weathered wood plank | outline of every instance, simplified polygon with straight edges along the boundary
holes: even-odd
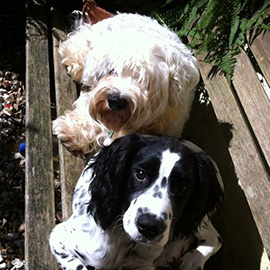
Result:
[[[251,45],[250,47],[253,54],[260,68],[268,83],[269,86],[270,84],[270,35],[270,31],[266,31],[266,32],[260,34],[254,41]]]
[[[84,167],[84,163],[83,159],[74,156],[65,149],[59,141],[59,151],[60,173],[61,192],[62,206],[62,211],[63,219],[66,220],[72,213],[72,199],[75,186]],[[74,82],[68,77],[64,68],[61,64],[61,60],[60,56],[58,52],[59,43],[64,35],[65,34],[58,29],[54,29],[53,40],[54,67],[55,75],[55,82],[56,100],[57,114],[58,116],[63,114],[65,110],[72,108],[72,103],[76,100],[77,96],[76,86]]]
[[[229,151],[234,164],[235,170],[241,186],[245,194],[261,237],[268,255],[270,255],[270,218],[269,214],[270,204],[270,182],[270,178],[259,154],[248,127],[244,119],[233,94],[224,76],[219,75],[209,80],[208,75],[212,67],[206,64],[200,63],[200,69],[202,77],[208,91],[216,114],[219,121],[231,124],[233,125],[233,137],[230,143]]]
[[[50,81],[47,30],[47,10],[46,1],[41,1],[37,5],[36,1],[28,0],[27,13],[27,24],[26,31],[27,35],[26,46],[26,87],[27,91],[26,104],[26,175],[25,202],[25,221],[26,225],[25,242],[25,269],[30,270],[36,269],[43,270],[56,269],[56,265],[50,250],[48,240],[51,231],[54,225],[55,216],[54,211],[54,190],[52,152],[52,147],[50,101]]]
[[[242,50],[241,54],[237,58],[237,65],[236,63],[233,79],[233,84],[250,123],[266,159],[269,167],[270,163],[270,102],[265,92],[248,57],[246,53]]]
[[[185,131],[182,137],[195,143],[207,152],[214,159],[218,166],[224,182],[226,195],[221,209],[219,209],[214,217],[213,223],[217,230],[220,234],[224,241],[221,250],[213,257],[207,263],[204,268],[206,270],[214,270],[243,269],[256,270],[260,269],[260,260],[262,255],[263,245],[254,220],[251,213],[245,196],[243,191],[239,185],[234,166],[228,149],[231,136],[231,128],[230,124],[218,121],[212,106],[211,100],[208,99],[207,93],[200,91],[200,97],[197,96],[192,108],[191,116],[185,127]],[[248,248],[249,252],[245,252]]]

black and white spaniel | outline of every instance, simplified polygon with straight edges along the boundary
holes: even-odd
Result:
[[[165,137],[144,137],[134,134],[116,139],[110,146],[103,147],[89,162],[78,182],[75,191],[73,201],[73,215],[66,221],[56,226],[50,235],[50,243],[51,249],[62,269],[69,270],[104,269],[138,269],[143,270],[164,269],[203,269],[206,260],[217,251],[221,245],[220,237],[208,218],[222,202],[223,194],[223,184],[216,165],[208,155],[196,146],[188,142],[181,142],[176,139]]]

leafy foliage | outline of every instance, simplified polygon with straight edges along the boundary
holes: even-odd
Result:
[[[153,12],[153,16],[176,32],[182,40],[189,39],[191,48],[195,50],[197,55],[202,54],[205,56],[205,62],[211,62],[214,66],[214,70],[224,73],[229,81],[231,81],[236,60],[235,56],[240,52],[240,47],[244,47],[247,42],[247,33],[257,34],[261,31],[270,29],[269,21],[270,17],[270,0],[259,1],[253,0],[189,0],[183,7],[177,6],[170,8],[170,5],[177,1],[171,0],[167,0],[163,9]]]

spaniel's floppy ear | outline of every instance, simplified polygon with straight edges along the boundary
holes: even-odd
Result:
[[[224,190],[222,179],[220,173],[216,164],[211,158],[211,157],[204,152],[200,152],[196,154],[198,169],[198,174],[202,191],[202,196],[204,196],[205,210],[204,208],[205,214],[209,215],[215,212],[216,208],[220,206],[222,202],[224,195]],[[206,193],[208,195],[206,198]]]
[[[190,100],[190,101],[194,100],[189,96],[194,94],[193,90],[198,83],[200,78],[199,70],[198,70],[196,58],[192,55],[191,51],[181,42],[180,42],[175,50],[169,50],[169,49],[165,51],[158,46],[154,46],[152,53],[154,57],[153,57],[152,61],[154,64],[155,69],[147,71],[150,75],[150,89],[153,89],[153,96],[151,99],[159,97],[168,99],[169,105],[172,107],[176,107]],[[159,95],[156,95],[156,90],[159,89]],[[191,104],[187,104],[188,108]]]
[[[197,229],[198,226],[206,215],[211,215],[220,206],[222,202],[224,197],[223,184],[219,171],[214,161],[204,152],[194,153],[195,161],[195,165],[194,167],[195,171],[194,175],[196,183],[194,191],[190,199],[190,202],[181,219],[181,230],[184,234],[188,234]]]
[[[93,178],[89,188],[92,197],[88,207],[88,212],[94,217],[96,222],[104,229],[108,228],[122,212],[124,196],[127,184],[128,174],[128,169],[136,152],[145,144],[144,138],[139,135],[134,134],[122,137],[117,139],[110,145],[102,148],[98,154],[94,157],[94,161],[90,166],[93,171]]]

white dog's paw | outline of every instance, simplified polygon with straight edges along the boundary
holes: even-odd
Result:
[[[61,143],[67,150],[71,152],[75,155],[78,156],[82,156],[89,152],[89,142],[85,140],[85,138],[79,133],[77,129],[73,128],[75,127],[69,123],[65,117],[66,116],[61,116],[54,120],[52,124],[52,128],[53,134],[57,136]]]

